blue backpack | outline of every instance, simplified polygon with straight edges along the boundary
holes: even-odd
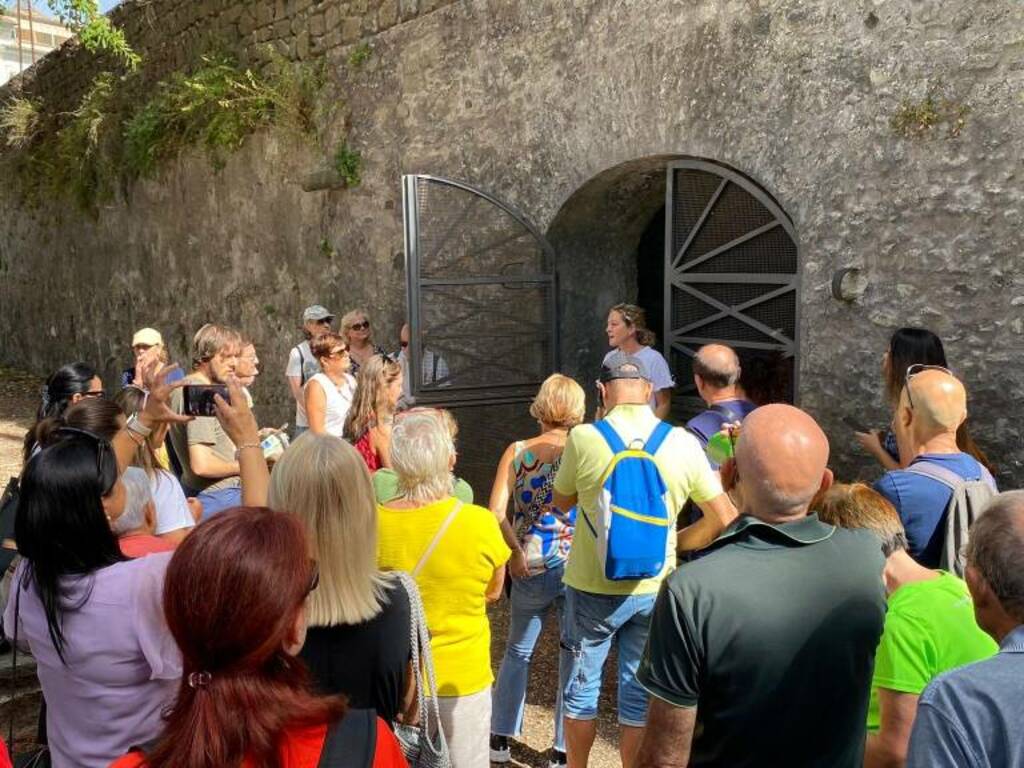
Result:
[[[658,576],[665,564],[668,537],[674,527],[670,514],[666,484],[653,457],[673,428],[668,423],[659,422],[644,445],[639,448],[628,448],[609,423],[602,420],[593,424],[612,450],[613,457],[602,476],[594,520],[580,508],[586,523],[596,539],[598,556],[607,579],[615,581],[644,579]]]

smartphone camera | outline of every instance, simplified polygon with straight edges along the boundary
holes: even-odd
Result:
[[[223,399],[229,401],[227,387],[222,385],[185,385],[183,389],[183,408],[186,415],[201,417],[210,417],[215,416],[215,406],[214,395],[220,394]]]

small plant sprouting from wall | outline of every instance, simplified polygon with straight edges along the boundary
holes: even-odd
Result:
[[[26,146],[32,142],[39,128],[39,104],[25,97],[13,97],[0,107],[0,132],[5,136],[4,140],[7,146],[15,149],[19,149]]]
[[[892,118],[891,126],[895,134],[903,138],[923,138],[932,135],[933,130],[942,125],[946,126],[945,134],[947,138],[958,138],[964,128],[971,109],[968,105],[958,102],[943,94],[941,83],[930,86],[925,97],[919,101],[905,100]]]
[[[372,46],[367,42],[361,42],[353,49],[348,58],[348,64],[353,69],[359,69],[368,61],[372,54]]]
[[[154,96],[126,122],[124,132],[125,144],[124,169],[132,176],[152,176],[161,163],[179,154],[184,148],[195,145],[205,149],[215,167],[223,167],[226,154],[239,149],[248,135],[258,129],[272,124],[298,134],[314,134],[314,100],[319,84],[309,72],[293,72],[287,65],[275,64],[269,77],[260,77],[248,69],[242,70],[230,59],[223,57],[203,57],[202,66],[190,75],[177,73],[159,85]]]
[[[361,153],[350,148],[347,142],[339,146],[334,155],[334,168],[345,183],[346,187],[352,188],[357,186],[361,183],[362,161]]]
[[[76,32],[83,46],[92,53],[109,53],[130,71],[137,69],[141,59],[128,43],[122,30],[114,26],[106,15],[101,13],[97,0],[50,0],[49,5],[63,24]]]

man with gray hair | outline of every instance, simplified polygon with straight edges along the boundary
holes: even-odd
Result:
[[[697,351],[693,361],[694,382],[699,395],[709,408],[688,421],[686,426],[694,434],[705,449],[711,437],[722,429],[725,424],[740,422],[758,406],[741,396],[738,386],[741,370],[739,358],[731,347],[719,344],[710,344],[702,347]]]
[[[741,516],[712,546],[709,555],[676,570],[665,582],[653,612],[647,648],[637,678],[651,695],[648,719],[638,762],[641,768],[669,766],[709,766],[818,765],[833,768],[862,768],[865,723],[874,655],[882,630],[885,607],[882,579],[883,561],[878,539],[868,531],[840,529],[820,521],[809,509],[813,498],[832,484],[827,437],[808,414],[789,405],[773,404],[760,407],[746,418],[734,458],[722,466],[724,485],[736,488]]]
[[[974,609],[978,624],[1001,646],[997,656],[956,669],[935,679],[921,695],[911,737],[907,766],[911,768],[959,768],[963,766],[1013,768],[1024,766],[1024,721],[1021,716],[1021,692],[1024,688],[1024,567],[1024,491],[1000,493],[972,527],[967,547],[966,580],[974,601]]]

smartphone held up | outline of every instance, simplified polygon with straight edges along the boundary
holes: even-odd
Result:
[[[186,385],[182,387],[183,393],[183,410],[186,415],[201,417],[211,417],[216,415],[214,396],[218,394],[226,401],[230,402],[228,388],[223,385]]]

